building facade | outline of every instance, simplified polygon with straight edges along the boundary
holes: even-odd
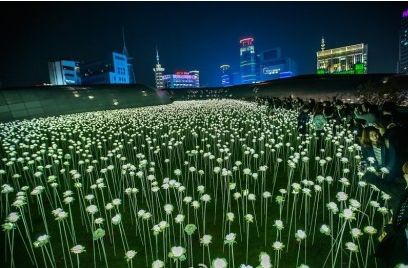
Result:
[[[234,85],[238,85],[242,84],[241,77],[241,73],[238,71],[236,71],[232,73],[231,78],[232,76],[232,80],[231,84]]]
[[[197,88],[200,86],[199,83],[199,71],[191,71],[189,72],[179,71],[174,74],[163,75],[162,78],[164,87],[167,88]]]
[[[404,74],[408,75],[408,9],[402,13],[401,24],[400,30],[399,33],[399,51],[398,68],[397,73]]]
[[[228,65],[222,65],[221,67],[220,65],[221,75],[221,85],[224,87],[233,85],[232,83],[232,79],[231,75],[230,66]]]
[[[163,72],[166,70],[160,65],[159,60],[159,56],[157,48],[156,50],[156,57],[157,63],[155,68],[153,68],[153,70],[155,74],[155,85],[156,89],[160,89],[164,88],[163,77]]]
[[[80,71],[79,62],[70,60],[59,60],[61,61],[48,62],[48,67],[50,82],[50,84],[55,85],[80,85],[81,83]]]
[[[324,37],[322,38],[321,51],[317,51],[317,74],[367,74],[367,61],[368,45],[363,43],[359,44],[342,47],[331,49],[325,49]]]
[[[241,78],[241,82],[242,84],[246,84],[255,83],[257,79],[256,74],[256,58],[255,51],[253,43],[254,39],[252,38],[245,38],[240,40],[241,47],[240,48],[240,62]]]
[[[199,71],[197,70],[193,70],[189,72],[189,74],[195,76],[195,81],[194,88],[199,88],[200,86]]]
[[[114,52],[113,51],[111,57],[106,60],[102,61],[98,61],[84,64],[81,69],[82,84],[129,84],[130,82],[128,62],[126,55]]]
[[[273,49],[269,49],[261,51],[259,55],[260,66],[259,67],[259,77],[258,81],[264,81],[283,78],[291,77],[297,75],[297,66],[295,62],[290,58],[282,58],[281,53],[281,48],[274,48]]]

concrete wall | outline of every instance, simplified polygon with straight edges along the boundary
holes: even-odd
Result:
[[[166,92],[156,90],[140,84],[135,84],[131,85],[108,85],[76,86],[51,86],[23,88],[0,89],[0,122],[7,122],[19,119],[28,119],[40,117],[52,116],[75,113],[104,110],[130,108],[157,105],[167,104],[171,102]]]

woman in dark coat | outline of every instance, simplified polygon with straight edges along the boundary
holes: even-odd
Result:
[[[378,129],[372,126],[370,126],[363,129],[361,140],[360,140],[362,156],[363,160],[365,161],[375,168],[379,173],[382,168],[387,169],[387,173],[384,173],[384,178],[388,180],[393,180],[396,174],[395,165],[395,150],[392,144],[388,145],[388,147]],[[370,163],[370,159],[375,160]]]

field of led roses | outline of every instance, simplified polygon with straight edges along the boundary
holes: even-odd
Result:
[[[0,125],[0,156],[1,214],[0,267],[102,267],[175,267],[238,267],[242,268],[259,267],[376,267],[373,253],[381,227],[388,220],[387,195],[361,181],[356,169],[360,153],[355,134],[342,125],[329,125],[324,136],[325,146],[321,151],[316,149],[316,137],[312,128],[306,137],[297,134],[295,111],[277,110],[271,116],[265,107],[238,100],[179,101],[163,106],[86,113],[12,122]]]

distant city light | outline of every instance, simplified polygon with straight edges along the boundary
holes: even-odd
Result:
[[[402,13],[403,18],[404,17],[408,17],[408,9]]]
[[[246,45],[251,45],[254,40],[253,38],[245,38],[243,39],[242,40],[241,38],[240,43]]]
[[[266,66],[263,70],[264,75],[265,74],[270,74],[268,75],[273,74],[278,74],[281,70],[280,68],[272,69],[266,68]]]

